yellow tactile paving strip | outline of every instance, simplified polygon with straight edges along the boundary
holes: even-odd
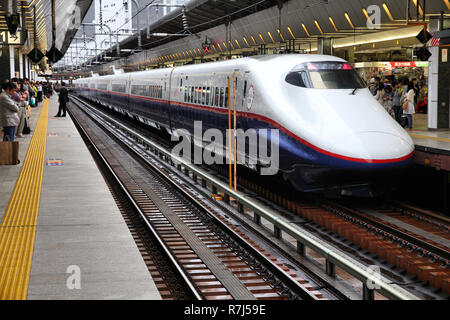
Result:
[[[48,118],[49,100],[45,100],[25,159],[18,179],[12,194],[10,202],[0,226],[0,300],[25,300],[27,296],[28,285],[34,246],[36,227],[39,208],[41,190],[45,156],[47,134]]]
[[[414,134],[410,134],[410,135],[412,138],[421,139],[433,140],[437,141],[446,142],[450,142],[450,139],[436,137],[423,135]]]

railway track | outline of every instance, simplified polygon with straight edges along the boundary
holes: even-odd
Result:
[[[176,269],[185,282],[184,287],[191,289],[190,295],[200,299],[216,300],[297,299],[315,300],[323,298],[324,293],[316,290],[303,279],[299,277],[242,232],[232,220],[219,216],[208,207],[201,198],[196,199],[193,194],[187,193],[176,179],[156,162],[141,152],[140,157],[124,152],[123,148],[127,139],[125,135],[115,132],[111,126],[99,119],[103,128],[109,130],[107,134],[96,126],[91,119],[96,117],[91,112],[91,118],[75,108],[71,108],[70,113],[80,127],[82,122],[82,126],[87,138],[95,145],[106,166],[113,170],[109,174],[115,176],[120,185],[125,188],[121,192],[129,197],[128,202],[133,204],[140,213],[142,219],[163,248],[170,261],[176,263]],[[114,136],[116,140],[112,140],[110,136]]]
[[[349,246],[345,251],[352,250],[355,246],[354,256],[366,260],[368,264],[377,264],[382,267],[382,273],[399,283],[407,286],[414,291],[422,292],[424,298],[446,299],[450,293],[448,282],[450,275],[449,265],[450,261],[450,236],[448,219],[432,213],[396,202],[379,206],[375,205],[362,206],[347,200],[344,205],[340,202],[326,200],[322,198],[310,197],[299,200],[273,191],[274,187],[263,187],[251,180],[241,177],[240,182],[244,189],[251,191],[262,197],[261,201],[279,210],[286,210],[286,214],[293,214],[292,219],[296,216],[304,217],[303,226],[309,225],[310,229],[316,231],[322,236],[334,235],[337,239],[336,244]]]
[[[360,264],[356,261],[348,263],[351,258],[347,257],[344,251],[334,254],[335,249],[341,244],[331,241],[336,247],[328,246],[315,238],[312,245],[310,237],[315,237],[310,232],[306,239],[295,230],[293,234],[296,239],[287,241],[282,237],[293,231],[280,228],[284,219],[291,215],[293,225],[301,225],[316,235],[323,236],[308,225],[308,220],[300,217],[301,209],[311,209],[310,205],[300,204],[260,186],[254,186],[251,180],[241,179],[240,183],[247,187],[244,193],[256,199],[271,208],[278,210],[282,215],[278,218],[271,218],[273,234],[267,234],[267,228],[261,228],[268,219],[261,219],[261,208],[250,201],[242,201],[237,194],[225,192],[221,194],[220,189],[224,190],[223,185],[219,182],[198,177],[196,171],[187,165],[178,165],[178,169],[184,173],[188,182],[182,184],[186,193],[197,193],[191,190],[192,181],[202,186],[197,189],[207,190],[203,197],[208,197],[213,193],[216,201],[213,205],[208,206],[213,209],[218,207],[236,211],[240,215],[235,217],[235,224],[233,229],[243,237],[250,241],[251,246],[256,247],[263,241],[248,235],[248,229],[244,233],[241,229],[243,226],[265,237],[263,242],[267,241],[270,245],[279,247],[282,257],[278,259],[278,266],[285,269],[288,275],[296,279],[311,291],[315,292],[316,297],[330,297],[329,292],[331,296],[345,298],[356,298],[349,293],[348,287],[342,285],[342,278],[336,275],[336,265],[352,273],[356,281],[363,281],[361,289],[366,299],[375,299],[375,290],[366,287],[364,281],[369,279],[373,280],[371,275],[363,270],[368,264]],[[405,285],[407,281],[389,280],[383,276],[389,273],[382,273],[381,279],[379,291],[389,298],[411,299],[418,298],[401,288],[398,284]],[[141,135],[124,129],[130,141],[130,145],[138,143],[143,145],[164,160],[170,163],[168,154],[147,141],[148,131]],[[325,257],[326,271],[323,275],[317,275],[322,271],[316,264],[311,262],[309,258],[305,258],[308,248],[312,248],[319,257]],[[285,246],[287,242],[296,243],[297,254],[292,254],[292,246]],[[252,221],[248,221],[240,216],[253,215]],[[162,217],[153,217],[164,225],[168,222],[160,219]],[[209,170],[208,174],[218,176],[217,172]],[[198,262],[202,260],[192,256],[186,256]],[[303,277],[299,277],[298,269],[303,269]],[[269,247],[265,246],[261,251],[272,251]],[[200,199],[199,202],[208,207],[204,200]],[[229,220],[226,214],[221,219]],[[308,255],[314,256],[314,253],[308,251]],[[339,290],[347,291],[343,295]],[[269,259],[276,260],[268,254]],[[85,103],[80,100],[76,100],[81,104]],[[292,260],[286,262],[285,257]],[[233,201],[234,196],[239,199]],[[325,288],[328,294],[323,293]],[[346,258],[341,260],[341,255]],[[320,289],[318,293],[315,289]],[[316,239],[319,243],[314,242]],[[357,254],[357,258],[361,256]],[[280,261],[284,261],[283,265]]]

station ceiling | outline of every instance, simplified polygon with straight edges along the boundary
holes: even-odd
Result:
[[[107,59],[103,55],[99,57],[100,64],[106,63],[105,67],[117,58],[126,58],[116,64],[131,66],[143,64],[151,65],[178,60],[176,57],[194,58],[201,49],[206,36],[211,43],[217,43],[219,50],[222,43],[227,51],[227,32],[231,30],[230,44],[243,49],[286,42],[293,39],[298,43],[317,43],[317,37],[328,37],[340,40],[339,46],[347,46],[344,39],[356,39],[355,37],[366,35],[369,40],[380,41],[387,37],[385,32],[392,31],[394,36],[408,25],[406,18],[407,0],[397,0],[235,0],[191,0],[186,2],[186,13],[190,36],[184,37],[146,37],[146,14],[142,12],[140,26],[143,52],[139,54],[137,36],[130,37],[120,43],[120,57],[117,54],[116,46],[112,51],[106,53]],[[448,16],[450,12],[450,0],[410,0],[410,23],[421,23],[423,18],[423,4],[425,3],[426,20],[443,12]],[[181,9],[177,9],[170,13],[163,19],[150,24],[151,33],[185,34]],[[379,8],[381,27],[376,29],[368,27],[368,9],[371,5]],[[226,27],[227,21],[231,21],[231,28]],[[377,39],[377,34],[383,35],[383,39]]]
[[[34,26],[36,23],[36,40],[38,48],[45,54],[52,44],[52,0],[17,0],[17,13],[21,14],[24,13],[25,29],[29,31],[29,39],[30,49],[34,47]],[[64,54],[72,41],[72,40],[93,0],[55,0],[56,20],[56,39],[55,43],[57,48]],[[8,31],[5,17],[7,9],[6,5],[10,2],[15,3],[11,0],[0,1],[0,31]]]
[[[194,34],[207,34],[214,42],[219,35],[216,31],[223,32],[223,28],[216,29],[231,20],[234,37],[240,41],[245,37],[249,38],[251,34],[256,35],[256,42],[260,42],[258,33],[263,32],[265,39],[269,30],[275,39],[280,37],[277,30],[281,29],[284,38],[292,38],[287,28],[289,26],[295,39],[309,39],[320,36],[338,38],[380,31],[367,29],[367,11],[361,10],[374,5],[381,9],[381,30],[388,30],[398,28],[406,25],[406,17],[407,1],[393,0],[263,0],[256,1],[244,0],[235,1],[224,0],[192,0],[187,8],[187,19],[190,32]],[[179,34],[184,33],[181,9],[161,21],[151,25],[151,33],[158,33]],[[159,47],[179,39],[179,37],[153,37],[147,39],[145,29],[145,19],[141,18],[142,49],[146,50]],[[449,0],[426,0],[426,13],[438,14],[442,11],[450,14]],[[132,55],[138,47],[137,37],[132,37],[120,43],[121,57]],[[425,0],[410,0],[410,13],[412,20],[416,20],[417,12],[419,12],[419,19],[422,20],[423,4]],[[117,57],[115,49],[110,56]],[[205,38],[193,42],[203,42]],[[192,37],[188,37],[189,41],[193,41]]]
[[[189,32],[193,34],[206,30],[225,23],[231,19],[232,21],[275,6],[279,3],[284,2],[284,0],[241,0],[237,1],[223,0],[201,0],[187,2],[186,8],[187,10],[186,14],[189,27]],[[174,11],[173,17],[168,17],[151,25],[151,33],[161,33],[178,34],[184,32],[184,28],[181,9]],[[173,41],[174,37],[168,37],[164,39],[156,38],[147,39],[145,30],[142,30],[142,46],[146,49]],[[120,43],[120,48],[131,50],[138,48],[138,42],[137,37],[132,37]],[[141,22],[141,29],[146,29],[145,22]]]

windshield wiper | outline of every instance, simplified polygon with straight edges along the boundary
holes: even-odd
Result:
[[[360,88],[355,88],[351,94],[351,95],[355,95],[356,93]]]

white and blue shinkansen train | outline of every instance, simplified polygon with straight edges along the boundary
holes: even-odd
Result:
[[[338,57],[315,55],[282,55],[253,57],[227,61],[84,79],[75,81],[76,92],[80,95],[150,125],[171,133],[176,129],[186,129],[193,133],[194,121],[203,121],[203,131],[212,128],[224,130],[228,129],[228,80],[236,71],[238,80],[237,97],[237,127],[243,129],[279,129],[280,172],[297,188],[303,191],[314,191],[345,186],[357,188],[367,183],[367,176],[378,176],[380,172],[390,172],[407,167],[413,162],[414,143],[408,134],[391,117],[375,99],[350,64]]]

